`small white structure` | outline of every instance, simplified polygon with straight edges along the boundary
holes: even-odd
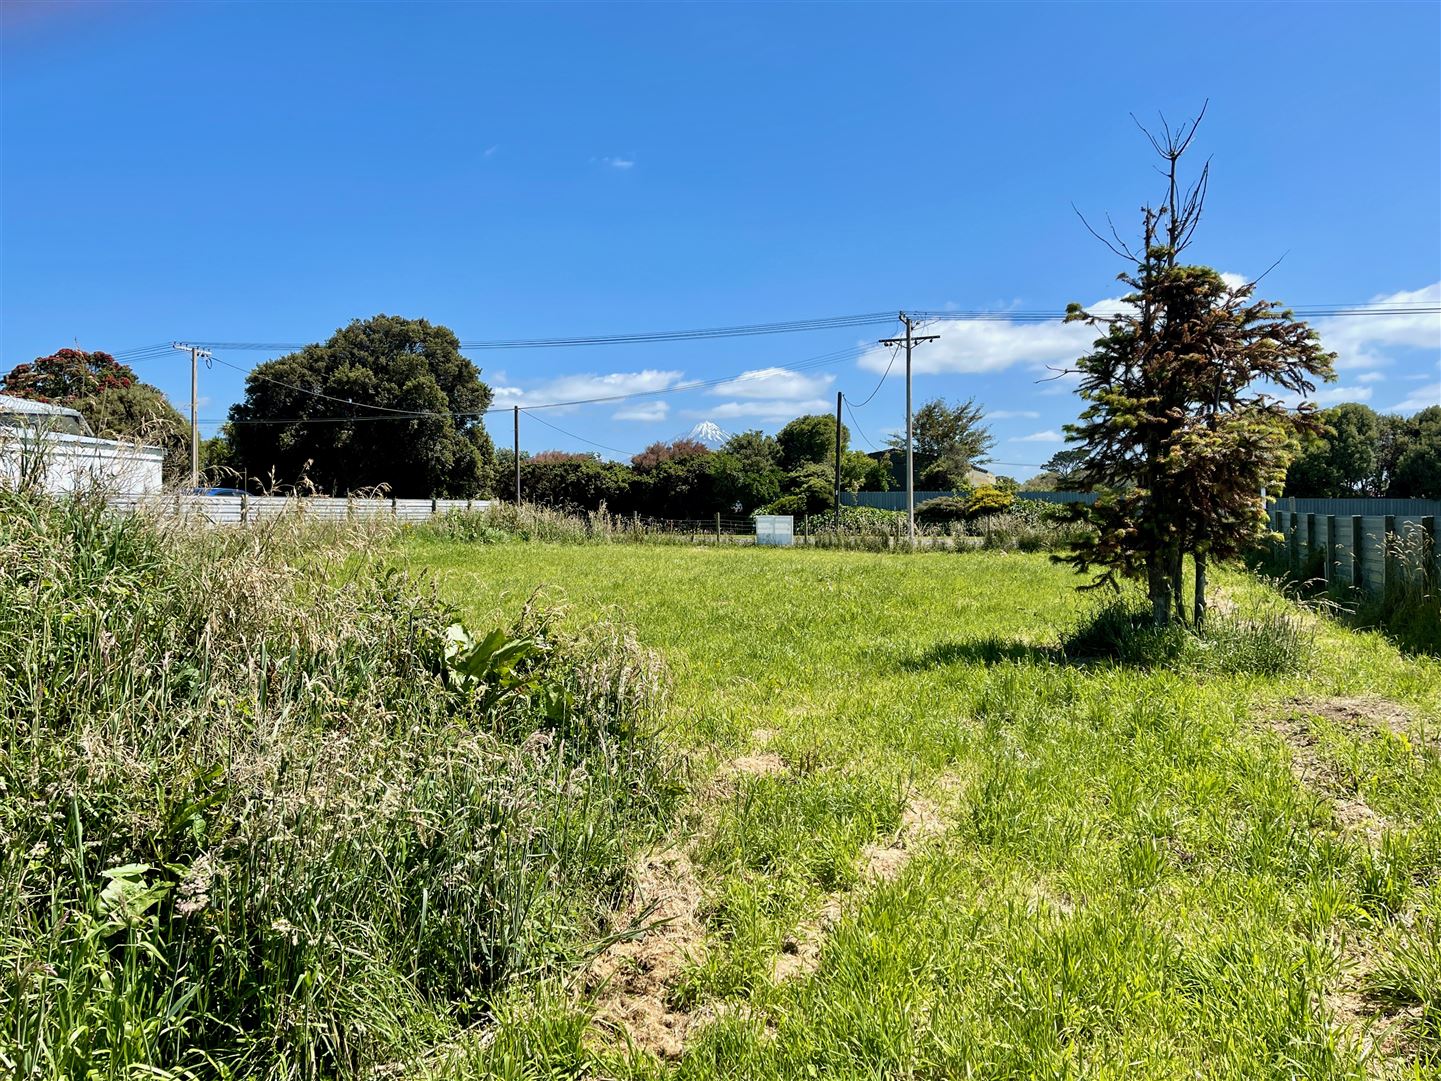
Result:
[[[99,487],[115,494],[145,494],[159,491],[162,486],[162,467],[165,453],[162,448],[95,437],[84,418],[74,409],[0,394],[0,483],[13,487],[29,485],[55,494]]]
[[[756,515],[756,545],[792,546],[794,541],[794,524],[792,515]]]

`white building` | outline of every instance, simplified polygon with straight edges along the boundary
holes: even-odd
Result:
[[[97,438],[78,411],[57,405],[0,394],[0,483],[12,487],[31,485],[55,494],[97,487],[119,494],[145,494],[161,490],[164,449],[131,442]]]

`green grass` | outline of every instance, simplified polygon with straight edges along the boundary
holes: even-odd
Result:
[[[1221,574],[1220,589],[1245,617],[1305,620],[1307,654],[1273,674],[1255,671],[1256,635],[1238,634],[1228,656],[1146,667],[1056,661],[1062,637],[1091,613],[1071,573],[1040,556],[993,552],[883,556],[856,552],[452,543],[412,538],[400,558],[436,574],[440,589],[480,626],[503,621],[537,588],[566,606],[573,626],[601,618],[625,623],[666,658],[674,681],[666,738],[693,761],[693,784],[674,836],[698,861],[707,940],[667,994],[697,1019],[676,1062],[586,1036],[563,993],[514,999],[491,1049],[435,1066],[435,1073],[719,1077],[1338,1078],[1435,1076],[1441,1057],[1436,878],[1441,862],[1441,664],[1289,606],[1270,589],[1239,574]],[[944,830],[912,842],[911,857],[894,877],[866,875],[867,848],[903,837],[905,809],[923,798],[942,816]],[[1377,695],[1404,708],[1408,729],[1332,724],[1310,699]],[[776,981],[775,960],[825,912],[833,914],[814,971]],[[725,763],[761,751],[782,758],[784,769],[732,776]],[[1356,804],[1368,809],[1370,830],[1345,818]]]

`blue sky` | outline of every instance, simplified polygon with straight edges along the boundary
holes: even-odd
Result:
[[[1211,99],[1196,147],[1213,158],[1212,197],[1192,257],[1230,273],[1255,276],[1284,255],[1262,292],[1297,306],[1441,298],[1441,8],[1434,4],[1120,5],[403,5],[7,4],[3,11],[3,362],[6,367],[71,344],[115,352],[164,340],[321,341],[347,320],[382,312],[433,319],[467,340],[664,330],[901,309],[1056,310],[1117,295],[1118,261],[1082,230],[1071,204],[1128,232],[1158,179],[1129,113],[1180,119]],[[863,348],[893,326],[704,342],[472,353],[502,404],[531,404],[779,369],[706,389],[541,414],[574,437],[523,418],[523,447],[633,451],[709,419],[734,432],[871,394],[890,354]],[[1061,446],[1055,435],[1078,407],[1066,383],[1037,381],[1084,345],[1075,328],[947,321],[917,357],[916,399],[978,397],[990,410],[1004,472],[1022,476]],[[1320,396],[1408,412],[1441,401],[1441,316],[1329,320],[1320,330],[1341,356],[1341,379]],[[873,444],[904,422],[897,371],[856,418]],[[202,373],[202,418],[216,420],[242,392],[241,373],[219,365]],[[180,354],[136,365],[183,406],[188,397],[188,364]],[[270,354],[221,351],[219,358],[247,368]],[[794,370],[791,364],[846,351],[837,361]],[[508,443],[509,417],[492,427]]]

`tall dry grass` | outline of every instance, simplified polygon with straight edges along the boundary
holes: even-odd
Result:
[[[387,566],[383,554],[393,526],[336,526],[285,519],[246,529],[208,529],[112,515],[97,499],[58,500],[0,492],[0,1073],[22,1078],[245,1077],[285,1079],[362,1075],[485,1022],[492,995],[523,976],[563,970],[625,880],[628,850],[661,822],[675,788],[652,732],[665,689],[658,660],[615,627],[568,635],[534,605],[500,637],[525,644],[523,659],[506,678],[450,679],[444,649],[454,612],[425,585]]]

